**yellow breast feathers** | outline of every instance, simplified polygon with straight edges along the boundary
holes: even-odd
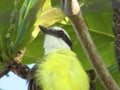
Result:
[[[87,75],[79,61],[76,57],[75,53],[70,50],[65,49],[63,50],[58,50],[60,51],[55,50],[50,53],[44,57],[44,61],[41,62],[43,63],[38,64],[38,69],[36,71],[37,84],[41,86],[43,90],[89,90],[89,80]]]

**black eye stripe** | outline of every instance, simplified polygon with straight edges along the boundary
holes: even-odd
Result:
[[[59,30],[60,31],[56,30],[48,29],[50,30],[47,30],[46,34],[52,35],[59,38],[62,38],[70,47],[72,50],[72,43],[68,36],[63,32],[65,31]]]
[[[61,37],[66,34],[61,30],[60,31],[56,30],[49,30],[51,29],[47,30],[46,34],[52,35],[57,37]]]

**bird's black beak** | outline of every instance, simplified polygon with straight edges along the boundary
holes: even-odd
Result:
[[[39,25],[40,30],[44,33],[42,34],[46,34],[48,30],[46,27]]]

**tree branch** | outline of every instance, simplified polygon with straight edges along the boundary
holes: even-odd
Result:
[[[27,75],[30,70],[28,66],[20,63],[14,62],[16,61],[11,61],[9,64],[8,69],[9,67],[9,71],[10,70],[17,75],[22,78],[25,79],[27,78]]]
[[[120,0],[112,0],[113,8],[114,13],[113,14],[113,24],[114,22],[113,27],[113,31],[115,36],[114,45],[115,52],[116,56],[116,58],[118,62],[119,72],[120,70]]]
[[[6,69],[2,70],[0,70],[0,78],[5,75],[10,71],[11,71],[20,77],[24,79],[27,79],[28,81],[28,75],[30,71],[30,69],[27,65],[21,64],[22,58],[24,54],[25,50],[24,48],[23,50],[21,50],[15,54],[13,58],[12,57],[6,65]]]
[[[23,49],[21,50],[14,55],[14,56],[9,62],[7,66],[7,68],[20,77],[24,79],[28,78],[27,77],[27,75],[30,70],[30,69],[27,65],[21,64],[22,58],[24,54],[25,50],[26,49]]]
[[[7,74],[9,71],[9,69],[5,68],[7,69],[0,69],[0,78]],[[3,62],[3,58],[0,57],[0,64],[4,63]]]
[[[10,70],[6,69],[4,70],[0,70],[0,78],[7,74],[9,71]]]
[[[92,40],[88,30],[88,27],[87,27],[83,18],[82,13],[81,11],[78,3],[77,0],[62,0],[62,9],[65,15],[67,15],[71,21],[71,22],[78,37],[78,38],[82,45],[92,65],[95,71],[99,77],[104,87],[108,90],[120,90],[118,86],[112,77],[109,73],[100,56],[93,42],[93,40]]]

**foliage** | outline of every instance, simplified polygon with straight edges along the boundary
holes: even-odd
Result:
[[[82,48],[72,27],[68,18],[64,16],[60,9],[60,4],[61,3],[56,0],[12,0],[8,4],[8,0],[3,0],[5,1],[1,1],[0,6],[0,60],[2,60],[2,62],[0,62],[0,69],[6,68],[5,67],[5,63],[6,63],[13,57],[15,53],[24,48],[26,48],[26,51],[22,61],[23,64],[28,64],[37,62],[42,56],[44,51],[43,50],[43,36],[39,31],[38,25],[50,26],[55,25],[63,27],[69,34],[73,43],[73,50],[77,53],[78,57],[86,70],[88,70],[92,69],[92,68]],[[88,26],[91,35],[99,52],[105,63],[108,67],[111,73],[117,82],[120,84],[119,79],[116,62],[114,54],[114,38],[112,30],[112,10],[110,0],[79,0],[85,21]],[[98,89],[96,90],[102,90],[98,79],[97,82]]]

